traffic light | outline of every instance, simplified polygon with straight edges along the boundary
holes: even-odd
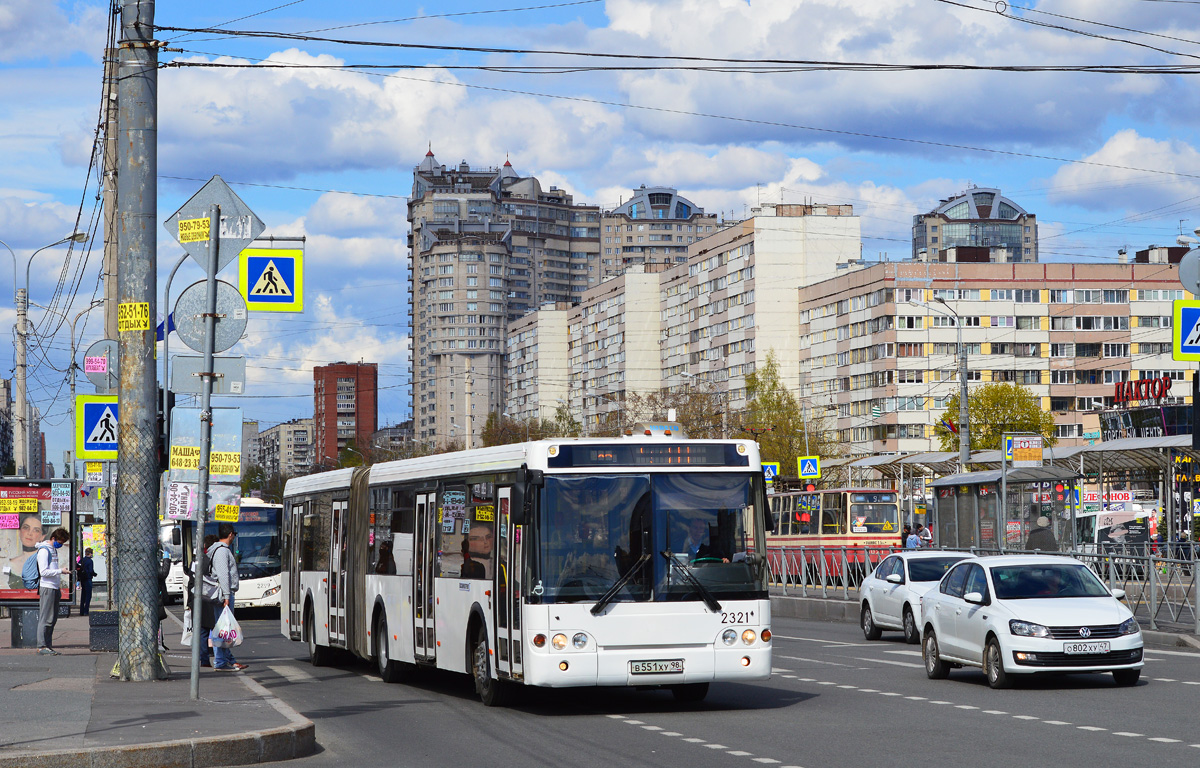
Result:
[[[168,467],[169,448],[167,441],[167,428],[169,424],[169,415],[175,404],[175,393],[168,391],[167,396],[167,414],[163,414],[163,389],[158,386],[156,402],[156,421],[157,427],[156,454],[159,473]]]

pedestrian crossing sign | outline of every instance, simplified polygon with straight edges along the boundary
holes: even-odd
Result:
[[[298,249],[279,249],[247,248],[241,252],[239,262],[239,288],[249,310],[280,312],[303,312],[303,251]]]
[[[102,459],[114,460],[118,458],[118,432],[119,418],[118,397],[114,395],[79,395],[76,399],[76,458],[93,460]]]
[[[1175,300],[1173,306],[1173,331],[1174,337],[1172,346],[1173,360],[1178,361],[1200,361],[1200,301],[1192,300]]]
[[[798,466],[798,476],[802,479],[817,478],[821,478],[820,463],[820,456],[802,456],[797,458]]]
[[[774,480],[779,476],[780,470],[780,464],[777,462],[762,462],[762,467],[765,479],[769,482]]]

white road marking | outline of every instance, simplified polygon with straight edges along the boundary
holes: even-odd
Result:
[[[781,761],[770,758],[759,757],[752,760],[755,762],[765,764],[777,764]]]
[[[923,655],[920,651],[908,650],[890,650],[885,653],[896,655],[902,655],[919,657]]]
[[[308,672],[298,668],[287,665],[268,665],[266,668],[284,678],[287,682],[296,684],[316,682],[316,678]]]
[[[688,737],[681,739],[684,741],[690,743],[703,743],[704,739],[693,737]]]
[[[382,678],[377,676],[368,674],[363,674],[363,678],[371,682],[382,682]]]
[[[1054,725],[1072,725],[1072,723],[1067,722],[1063,721],[1051,720],[1044,720],[1043,722],[1047,724]]]
[[[949,705],[953,702],[943,700],[932,700],[928,703],[936,705]]]
[[[1200,653],[1194,652],[1186,652],[1172,651],[1157,649],[1153,649],[1145,652],[1152,654],[1170,655],[1174,656],[1189,657],[1196,659],[1200,659]]]
[[[625,719],[626,715],[616,714],[612,714],[605,716],[612,719]]]
[[[1161,737],[1155,737],[1147,739],[1154,742],[1167,743],[1180,743],[1181,740],[1177,739]]]
[[[787,636],[773,633],[772,637],[780,639],[804,641],[825,644],[826,647],[872,647],[873,644],[867,643],[853,643],[814,638],[791,636]]]
[[[625,719],[624,722],[631,725],[640,725],[644,724],[644,721],[637,720],[633,719]]]
[[[798,680],[804,682],[815,682],[815,679],[809,678],[799,677]]]
[[[1005,711],[995,710],[984,710],[981,712],[985,714],[998,715],[1005,715],[1009,714]]]
[[[748,752],[737,750],[732,750],[727,753],[733,756],[750,756],[753,754]]]
[[[652,725],[642,725],[641,728],[645,730],[652,731],[660,731],[664,730],[661,727]]]
[[[851,685],[838,685],[837,687],[840,689],[857,689],[857,686]]]
[[[1184,681],[1183,684],[1188,685],[1200,685],[1200,682],[1196,681]]]
[[[786,679],[797,679],[797,676],[788,674],[785,674],[780,676]]]
[[[850,667],[850,665],[801,657],[797,657],[780,655],[776,657],[786,659],[832,666],[843,667]],[[871,661],[868,658],[867,661]]]
[[[893,697],[896,696],[900,696],[903,694],[892,692],[880,692],[880,695],[885,696]]]
[[[725,750],[729,748],[724,745],[715,744],[704,744],[705,747],[712,749],[716,749]]]
[[[773,674],[779,674],[792,671],[790,669],[784,668],[772,667],[771,672]]]
[[[860,690],[860,692],[871,693],[879,693],[878,689],[875,689],[863,688],[858,690]]]
[[[920,669],[924,668],[923,664],[921,664],[884,659],[875,659],[857,658],[857,660],[865,661],[874,663]]]
[[[662,731],[661,735],[673,737],[678,737],[682,735],[682,734],[678,732],[668,731]]]
[[[817,683],[820,685],[837,685],[837,683],[833,682],[825,681],[824,681]]]
[[[1153,680],[1160,682],[1177,682],[1177,680],[1176,679],[1166,678],[1153,678]]]
[[[1144,734],[1132,732],[1113,732],[1113,735],[1117,736],[1130,737],[1142,737]]]
[[[1078,726],[1077,728],[1081,730],[1097,732],[1100,731],[1105,731],[1108,729],[1104,728],[1095,726]]]
[[[980,708],[978,707],[968,705],[956,705],[955,708],[966,710],[976,710]]]
[[[1013,715],[1013,719],[1030,720],[1038,720],[1039,718],[1035,716],[1025,715]]]
[[[926,697],[916,696],[906,696],[905,699],[908,700],[919,701],[923,701],[927,700]]]

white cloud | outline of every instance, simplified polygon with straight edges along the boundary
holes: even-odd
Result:
[[[0,63],[44,57],[59,61],[80,51],[97,57],[103,49],[107,15],[102,7],[78,2],[71,5],[68,12],[51,0],[6,0],[0,7]]]
[[[75,211],[64,204],[55,201],[27,202],[21,197],[0,197],[0,236],[15,250],[40,248],[70,234],[74,228]]]
[[[383,234],[402,234],[407,227],[406,200],[333,193],[322,194],[309,209],[304,224],[307,231],[335,236]]]
[[[1200,164],[1200,152],[1190,144],[1177,140],[1160,140],[1140,135],[1134,128],[1114,133],[1099,150],[1082,158],[1093,165],[1070,164],[1062,166],[1052,177],[1049,198],[1058,204],[1071,204],[1094,210],[1149,210],[1200,195],[1200,179],[1193,178]],[[1149,174],[1135,169],[1152,169],[1191,175],[1174,177],[1166,174]]]

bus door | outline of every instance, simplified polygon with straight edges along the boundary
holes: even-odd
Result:
[[[434,613],[435,606],[433,574],[435,555],[434,541],[436,537],[437,513],[436,493],[417,493],[416,500],[416,523],[413,572],[413,587],[414,653],[417,660],[432,661],[436,658],[435,618]]]
[[[330,645],[345,646],[346,642],[345,628],[346,624],[345,585],[346,576],[345,563],[345,530],[347,523],[349,501],[344,499],[332,501],[332,516],[329,579],[329,635]]]
[[[500,673],[518,679],[523,678],[521,654],[522,641],[521,636],[521,526],[513,527],[510,523],[510,489],[504,487],[498,491],[499,518],[498,523],[498,567],[496,573],[496,591],[498,598],[495,604],[498,657],[497,668]]]
[[[288,562],[284,564],[287,571],[288,585],[288,596],[289,630],[291,638],[295,640],[301,639],[303,601],[304,597],[301,584],[301,571],[303,563],[302,553],[303,547],[301,539],[306,508],[306,504],[292,504],[289,522],[289,543]]]

